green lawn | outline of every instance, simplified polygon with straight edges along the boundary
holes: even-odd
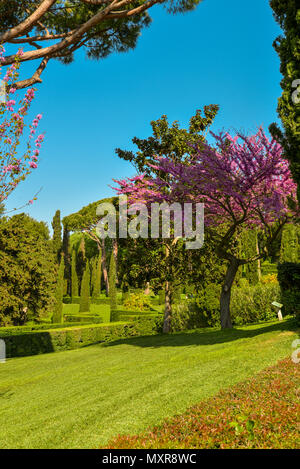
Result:
[[[187,408],[224,388],[243,380],[262,369],[291,354],[291,343],[299,334],[293,329],[290,321],[245,327],[230,331],[193,331],[166,336],[155,336],[129,339],[110,344],[96,345],[76,350],[22,358],[9,359],[6,364],[0,364],[0,448],[94,448],[104,444],[118,433],[138,433],[172,415],[183,412]]]

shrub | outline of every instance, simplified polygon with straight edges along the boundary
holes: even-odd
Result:
[[[128,309],[136,311],[142,311],[149,310],[151,306],[150,301],[151,303],[151,301],[150,297],[142,293],[132,293],[125,299],[124,300],[123,305],[125,309]]]
[[[295,314],[297,318],[298,322],[300,322],[300,263],[295,263],[287,262],[278,265],[278,280],[280,285],[281,293],[281,300],[284,306],[284,312],[287,314]]]
[[[231,304],[231,314],[233,325],[241,325],[274,319],[276,314],[271,304],[274,301],[280,301],[280,289],[278,283],[272,283],[264,284],[260,283],[254,286],[250,286],[247,282],[243,282],[243,287],[232,287]],[[199,322],[206,326],[219,326],[220,322],[219,303],[219,299],[221,291],[221,286],[212,284],[197,294],[195,303],[199,314]]]
[[[177,332],[186,330],[191,329],[199,328],[207,326],[207,324],[205,320],[201,314],[200,315],[197,306],[196,308],[195,302],[186,303],[182,304],[178,304],[172,305],[171,328],[171,332]]]

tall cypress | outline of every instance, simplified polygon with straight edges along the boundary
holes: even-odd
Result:
[[[109,291],[110,305],[111,311],[116,310],[117,308],[117,300],[116,279],[116,268],[115,257],[113,251],[112,251],[110,259],[109,278]]]
[[[299,248],[298,243],[298,235],[296,226],[292,224],[288,224],[283,228],[281,240],[280,255],[280,263],[286,262],[290,262],[297,263],[298,261],[298,252]]]
[[[90,310],[90,268],[89,263],[87,260],[85,269],[83,275],[81,285],[80,306],[79,312],[89,312]]]
[[[78,297],[78,279],[76,267],[76,252],[73,248],[72,254],[72,258],[71,275],[71,283],[72,287],[71,292],[72,300],[74,297]]]
[[[70,233],[67,226],[64,226],[63,235],[62,247],[62,251],[64,256],[65,268],[65,278],[67,282],[66,283],[66,293],[71,296],[71,269],[70,248]]]
[[[60,214],[60,210],[57,210],[54,216],[52,221],[53,235],[52,241],[53,243],[53,248],[54,252],[57,256],[58,260],[61,252],[62,244],[62,230]]]
[[[92,268],[92,279],[91,283],[92,289],[92,298],[93,300],[99,297],[99,296],[101,292],[101,254],[100,252],[98,256],[93,259]]]
[[[56,289],[55,296],[55,303],[53,315],[52,320],[53,323],[62,323],[63,321],[63,301],[64,279],[64,273],[65,267],[64,260],[64,256],[62,256],[61,259],[59,268],[58,273]]]

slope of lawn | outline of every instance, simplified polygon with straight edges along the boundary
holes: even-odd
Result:
[[[290,355],[292,351],[291,343],[299,335],[290,321],[249,326],[230,331],[205,330],[193,331],[166,336],[139,337],[70,351],[20,358],[13,358],[0,365],[0,448],[95,448],[105,444],[118,434],[135,434],[160,423],[166,418],[183,412],[189,407],[217,393],[220,389],[227,388]]]
[[[162,424],[139,435],[133,436],[122,435],[115,438],[106,446],[111,449],[142,449],[162,449],[166,448],[186,449],[218,449],[298,449],[300,445],[299,417],[300,413],[300,365],[295,363],[289,357],[258,373],[253,377],[226,390],[222,390],[215,396],[203,401],[189,409],[183,414],[173,417]]]

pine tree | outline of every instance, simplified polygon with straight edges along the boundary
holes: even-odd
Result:
[[[78,278],[76,268],[76,252],[73,248],[72,255],[72,263],[71,282],[72,288],[71,292],[72,300],[74,297],[78,297]]]
[[[62,233],[61,221],[60,214],[60,210],[57,210],[54,216],[52,221],[53,235],[53,248],[54,252],[57,256],[58,260],[60,255],[62,246],[62,236],[61,231]]]
[[[297,227],[292,224],[287,224],[283,229],[282,234],[280,252],[280,263],[286,262],[290,262],[297,263],[298,261],[298,251],[299,253],[298,238]]]
[[[114,254],[112,251],[110,260],[109,279],[109,287],[110,307],[111,311],[116,310],[117,308],[117,301],[116,280],[116,266]]]
[[[59,268],[56,288],[55,297],[56,302],[55,303],[53,315],[52,320],[53,323],[62,323],[63,321],[63,301],[64,279],[64,272],[65,266],[64,262],[64,258],[62,255]]]
[[[85,269],[83,275],[81,285],[80,306],[79,312],[89,312],[90,310],[90,268],[89,263],[87,260]]]

